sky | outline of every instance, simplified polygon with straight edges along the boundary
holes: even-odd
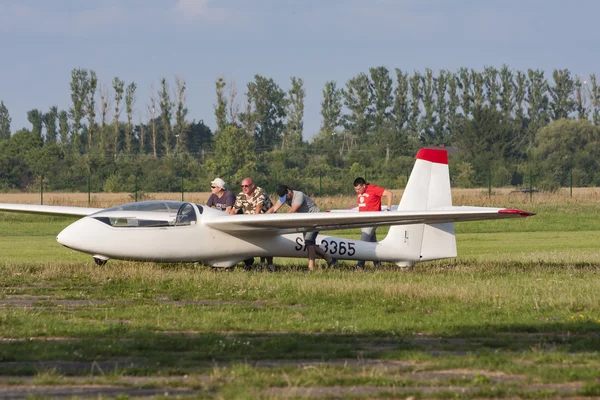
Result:
[[[61,110],[70,107],[70,74],[75,67],[97,72],[100,86],[111,87],[113,77],[138,85],[134,120],[147,120],[151,88],[158,90],[163,76],[174,90],[176,74],[186,82],[189,120],[201,120],[214,130],[215,80],[221,76],[228,82],[235,82],[241,107],[247,83],[257,74],[271,78],[286,92],[291,86],[290,76],[303,78],[305,89],[304,139],[308,140],[318,132],[321,123],[320,106],[325,81],[333,80],[342,88],[348,79],[372,67],[385,66],[393,73],[396,67],[406,71],[442,70],[457,71],[460,66],[482,71],[485,66],[501,67],[505,64],[514,70],[543,69],[551,82],[552,70],[565,68],[585,78],[593,73],[600,76],[600,30],[596,27],[600,12],[600,1],[593,0],[204,0],[0,0],[0,99],[10,111],[12,131],[31,126],[27,120],[27,111],[36,108],[46,113],[53,104]]]

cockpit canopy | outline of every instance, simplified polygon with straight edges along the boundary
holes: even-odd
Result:
[[[197,224],[197,216],[192,203],[177,201],[145,201],[116,206],[108,209],[103,210],[89,216],[113,227],[125,227],[129,228],[142,227],[152,227],[187,226]],[[204,208],[200,205],[196,205],[201,215]]]

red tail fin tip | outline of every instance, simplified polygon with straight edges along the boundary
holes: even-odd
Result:
[[[423,148],[418,151],[416,158],[435,163],[444,164],[448,165],[448,154],[446,150],[435,149]]]

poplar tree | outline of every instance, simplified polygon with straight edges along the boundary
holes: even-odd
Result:
[[[161,88],[159,92],[159,104],[161,111],[160,120],[163,136],[163,146],[165,154],[169,156],[172,145],[172,134],[171,123],[173,103],[169,93],[169,86],[166,78],[161,78]]]
[[[597,82],[596,75],[591,73],[590,78],[590,96],[592,115],[592,121],[594,125],[600,125],[600,86]]]
[[[69,116],[67,111],[61,110],[59,114],[59,129],[61,144],[65,148],[69,143],[70,128],[69,121]]]
[[[421,140],[428,145],[436,144],[433,133],[435,121],[434,113],[435,109],[434,100],[434,93],[435,87],[432,70],[426,67],[425,74],[421,78],[422,89],[423,97],[422,97],[425,114],[421,120],[420,131]]]
[[[498,104],[500,100],[500,85],[498,81],[498,76],[499,72],[496,68],[491,66],[484,67],[484,81],[486,97],[488,103],[493,109],[497,109]]]
[[[460,102],[458,90],[458,77],[453,72],[448,72],[447,76],[448,90],[447,117],[448,119],[448,132],[446,140],[450,143],[454,143],[454,136],[459,128],[460,120],[460,116],[458,113],[458,109],[460,105]]]
[[[527,97],[528,103],[527,111],[528,123],[528,131],[527,129],[529,147],[533,146],[535,135],[539,129],[548,123],[548,105],[549,101],[548,96],[548,83],[544,76],[544,72],[541,70],[535,70],[529,69],[527,73],[528,75]]]
[[[12,121],[8,110],[3,101],[0,101],[0,141],[6,140],[10,139],[11,135],[11,128],[10,126]]]
[[[188,125],[186,121],[186,117],[188,113],[188,109],[185,105],[186,101],[186,83],[181,77],[177,76],[175,78],[177,99],[175,113],[175,122],[174,131],[176,139],[176,151],[179,152],[186,148],[187,142]]]
[[[132,124],[133,116],[133,109],[135,104],[136,98],[136,90],[137,86],[133,81],[126,87],[125,98],[125,102],[127,118],[127,125],[125,135],[125,140],[126,150],[128,154],[131,154],[132,150],[133,122]]]
[[[215,82],[215,89],[217,98],[217,102],[214,106],[215,119],[217,124],[217,132],[223,130],[227,124],[227,99],[225,95],[225,90],[226,84],[223,77],[219,77]]]
[[[447,100],[446,94],[447,86],[447,72],[444,70],[440,70],[438,77],[434,81],[436,86],[435,89],[435,100],[436,98],[435,110],[437,114],[437,122],[434,129],[434,144],[446,144],[447,142],[446,126],[448,117]]]
[[[119,123],[119,119],[121,111],[121,102],[123,98],[124,86],[124,81],[120,80],[118,77],[114,77],[112,85],[113,85],[115,105],[113,120],[113,154],[115,158],[119,151],[120,136]]]
[[[36,109],[32,109],[27,112],[28,121],[32,124],[32,128],[31,132],[36,136],[41,138],[42,136],[43,118],[43,114],[40,110]]]
[[[369,114],[372,99],[370,95],[369,88],[370,83],[369,78],[365,73],[361,73],[346,82],[346,88],[343,92],[344,104],[349,111],[344,117],[344,126],[353,136],[355,140],[364,141],[371,126],[371,120]]]
[[[302,78],[290,77],[292,86],[288,92],[287,110],[286,113],[288,117],[286,128],[286,133],[283,138],[282,148],[288,147],[297,148],[302,142],[303,124],[304,108],[305,90],[303,85],[304,83]]]
[[[330,135],[334,134],[336,128],[341,125],[342,107],[342,92],[336,86],[336,81],[327,81],[322,92],[323,96],[323,99],[321,103],[321,114],[322,120],[320,130],[326,135]]]
[[[90,71],[89,76],[88,86],[88,90],[85,97],[85,106],[86,112],[88,116],[88,150],[91,149],[94,143],[94,134],[96,125],[95,120],[96,115],[95,112],[95,95],[98,81],[95,71]]]
[[[382,66],[378,67],[369,69],[370,79],[369,85],[370,101],[370,108],[369,113],[371,116],[373,131],[380,136],[382,131],[387,124],[388,128],[393,107],[393,84],[388,69]]]
[[[57,139],[57,126],[58,110],[57,106],[52,106],[49,111],[43,115],[43,122],[45,127],[46,133],[46,142],[51,144],[56,143]]]
[[[553,70],[554,86],[549,87],[548,91],[550,95],[550,103],[549,105],[553,120],[568,118],[571,113],[575,111],[576,105],[572,97],[575,89],[575,84],[568,69]]]
[[[80,143],[81,120],[83,119],[85,112],[85,104],[89,89],[88,70],[81,68],[72,69],[71,76],[71,81],[70,85],[72,106],[69,110],[69,115],[72,121],[71,134],[71,145],[75,151],[79,151]]]

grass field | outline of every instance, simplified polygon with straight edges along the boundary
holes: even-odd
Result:
[[[409,271],[388,266],[381,270],[356,273],[345,262],[330,271],[308,274],[303,260],[276,259],[280,272],[213,271],[199,265],[114,262],[98,268],[89,257],[58,246],[54,236],[74,219],[0,213],[0,398],[85,398],[112,397],[189,398],[500,398],[600,397],[600,212],[598,193],[589,189],[579,196],[557,195],[512,198],[506,193],[495,193],[490,199],[486,190],[454,191],[455,204],[497,205],[525,209],[538,214],[528,219],[457,223],[458,259],[419,264]],[[352,204],[352,198],[324,198],[319,204],[340,208]],[[88,205],[65,194],[58,204]],[[337,233],[357,239],[358,229]],[[96,199],[103,204],[121,200]]]

